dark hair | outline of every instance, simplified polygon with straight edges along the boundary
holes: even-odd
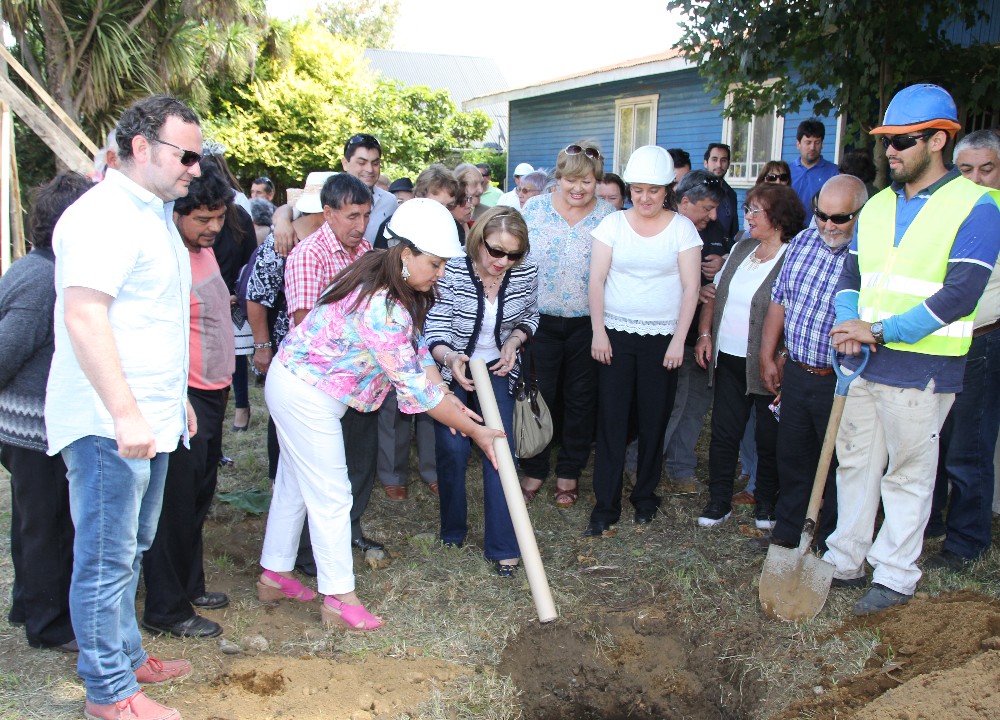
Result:
[[[728,144],[720,143],[710,143],[707,148],[704,155],[704,160],[707,161],[711,154],[714,149],[722,149],[726,151],[728,157],[731,161],[731,149]]]
[[[253,224],[261,226],[271,226],[273,222],[273,214],[275,210],[275,205],[270,201],[262,197],[258,197],[250,200],[250,213]]]
[[[850,175],[858,178],[867,184],[874,182],[877,173],[875,164],[869,151],[864,149],[854,149],[845,153],[840,163],[838,168],[841,174]]]
[[[475,223],[465,245],[467,254],[474,259],[488,236],[498,232],[506,232],[518,240],[518,251],[527,254],[530,249],[528,228],[520,211],[512,207],[502,206],[496,206],[486,211]],[[522,257],[512,265],[516,266],[523,262]]]
[[[200,125],[198,117],[190,108],[180,101],[167,95],[154,95],[137,101],[123,112],[115,129],[116,140],[118,147],[118,155],[122,163],[131,163],[133,156],[132,142],[135,137],[141,136],[151,140],[156,140],[163,125],[170,116],[178,117],[185,123]]]
[[[416,329],[422,332],[426,317],[436,298],[435,290],[417,291],[404,280],[401,273],[403,250],[408,249],[415,255],[423,254],[411,242],[403,240],[389,250],[367,252],[336,276],[332,284],[318,300],[317,305],[331,304],[343,300],[358,289],[358,295],[347,311],[352,313],[381,290],[387,290],[387,308],[396,303],[409,313]],[[416,339],[414,335],[411,340],[416,348]]]
[[[321,205],[324,207],[328,206],[336,210],[340,209],[344,204],[371,204],[373,200],[371,191],[360,179],[346,172],[342,172],[327,178],[320,192]]]
[[[92,181],[74,172],[65,172],[57,175],[50,181],[31,190],[30,195],[31,208],[28,220],[28,238],[33,247],[39,249],[51,248],[53,230],[62,213],[94,185]]]
[[[182,216],[186,216],[199,207],[204,207],[210,210],[214,210],[231,203],[233,196],[233,191],[224,177],[220,169],[212,163],[204,163],[201,167],[201,175],[193,179],[190,184],[187,195],[177,199],[174,203],[174,212]]]
[[[774,173],[783,173],[789,176],[789,186],[791,183],[791,171],[789,165],[784,160],[769,160],[762,168],[756,180],[755,184],[759,185],[765,183],[766,175]]]
[[[485,172],[487,176],[491,177],[492,173],[491,168],[488,164],[484,163],[480,163],[475,166],[480,170]]]
[[[767,215],[769,222],[781,231],[782,242],[788,242],[805,227],[805,210],[796,192],[790,186],[764,183],[753,188],[747,193],[746,202],[757,201]]]
[[[671,148],[666,151],[671,155],[675,168],[691,167],[691,163],[690,154],[685,150],[678,148]]]
[[[824,124],[816,118],[811,118],[801,122],[797,129],[796,140],[800,142],[804,136],[812,137],[824,140],[826,131]]]
[[[379,151],[380,157],[382,153],[382,148],[380,142],[373,135],[365,133],[359,133],[352,136],[346,143],[344,149],[344,158],[349,161],[358,148],[374,149]]]
[[[621,195],[623,198],[627,197],[627,191],[626,184],[620,176],[614,173],[604,173],[603,176],[599,182],[609,184],[615,184],[619,187]]]
[[[704,169],[698,169],[688,172],[676,185],[674,191],[676,199],[678,203],[685,198],[690,202],[695,204],[706,198],[717,204],[721,204],[725,197],[721,182],[718,177]]]
[[[270,178],[262,176],[257,178],[252,181],[251,185],[264,185],[266,193],[273,193],[275,189],[274,183]]]
[[[224,155],[224,149],[218,143],[206,143],[203,145],[204,151],[201,162],[202,169],[207,165],[214,165],[222,174],[225,180],[234,191],[243,192],[238,180],[230,169]]]

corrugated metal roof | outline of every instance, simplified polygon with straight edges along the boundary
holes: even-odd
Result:
[[[386,77],[411,86],[424,85],[436,90],[448,90],[456,104],[461,108],[464,101],[470,98],[495,93],[506,89],[509,85],[495,61],[489,58],[374,49],[365,49],[364,56],[372,68]],[[506,149],[508,126],[506,102],[484,104],[478,108],[486,112],[495,121],[486,138],[486,143],[497,143]]]

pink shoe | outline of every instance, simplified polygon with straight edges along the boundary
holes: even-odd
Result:
[[[182,677],[193,671],[191,663],[182,659],[162,661],[150,656],[145,663],[134,671],[137,681],[144,684],[157,683]]]
[[[85,705],[85,717],[89,720],[181,720],[181,715],[177,710],[161,705],[150,699],[141,691],[126,699],[113,704],[98,704],[87,701]]]
[[[273,571],[264,569],[260,579],[257,583],[258,598],[263,603],[275,603],[287,598],[301,602],[311,602],[317,597],[317,593],[304,585],[297,579],[283,576]]]
[[[331,595],[327,595],[320,610],[324,626],[341,624],[352,630],[363,630],[368,631],[378,629],[383,623],[381,618],[370,613],[361,605],[351,605],[337,599]]]

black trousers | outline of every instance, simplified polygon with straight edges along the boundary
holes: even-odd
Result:
[[[188,619],[196,613],[189,601],[205,594],[202,529],[215,493],[222,442],[226,390],[202,390],[188,387],[188,396],[198,421],[198,431],[190,441],[190,450],[181,445],[169,455],[162,507],[154,541],[143,557],[143,571],[146,589],[144,620],[154,625],[171,625]]]
[[[836,375],[816,376],[788,360],[784,368],[780,417],[777,433],[777,458],[780,489],[775,512],[776,524],[772,532],[774,538],[787,543],[798,543],[801,533],[835,393]],[[825,540],[835,528],[837,519],[836,474],[837,460],[834,454],[828,474],[814,543],[825,550]]]
[[[636,482],[629,499],[637,512],[650,513],[659,507],[661,499],[654,493],[662,474],[664,437],[673,404],[678,374],[663,367],[663,360],[672,336],[637,334],[608,330],[613,357],[610,365],[598,364],[598,409],[597,442],[594,472],[594,489],[597,501],[591,515],[591,522],[616,523],[621,514],[623,479],[630,411],[634,400],[638,434],[638,460]]]
[[[714,393],[711,428],[712,434],[709,453],[710,500],[730,506],[733,492],[734,478],[739,455],[739,448],[752,408],[756,407],[756,445],[758,453],[757,478],[755,497],[758,505],[767,504],[773,507],[778,493],[778,475],[776,457],[777,422],[768,407],[773,398],[767,395],[747,394],[746,358],[719,352],[714,375]]]
[[[43,452],[2,444],[0,448],[0,463],[11,475],[11,551],[14,573],[12,605],[9,615],[10,623],[24,623],[28,643],[33,647],[52,647],[74,640],[69,607],[69,590],[73,564],[74,528],[70,512],[66,467],[61,455],[50,457]]]
[[[561,417],[561,433],[558,441],[561,445],[555,467],[556,477],[578,480],[589,458],[594,431],[597,366],[591,355],[592,331],[589,317],[566,318],[541,314],[539,327],[529,346],[542,397],[555,417]],[[545,480],[549,474],[551,449],[558,440],[554,434],[552,443],[535,457],[519,460],[519,465],[527,476]],[[561,397],[562,407],[556,405]]]

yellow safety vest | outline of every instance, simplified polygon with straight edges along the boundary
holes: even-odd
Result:
[[[978,185],[960,176],[945,184],[932,194],[906,230],[898,246],[894,246],[896,223],[897,194],[888,187],[870,199],[863,209],[858,226],[858,260],[861,277],[859,317],[866,322],[873,322],[904,313],[923,302],[942,288],[952,247],[959,228],[982,197],[990,192],[1000,205],[1000,193]],[[913,344],[893,342],[886,345],[891,349],[940,356],[963,356],[972,344],[974,311],[970,314],[943,327]]]

